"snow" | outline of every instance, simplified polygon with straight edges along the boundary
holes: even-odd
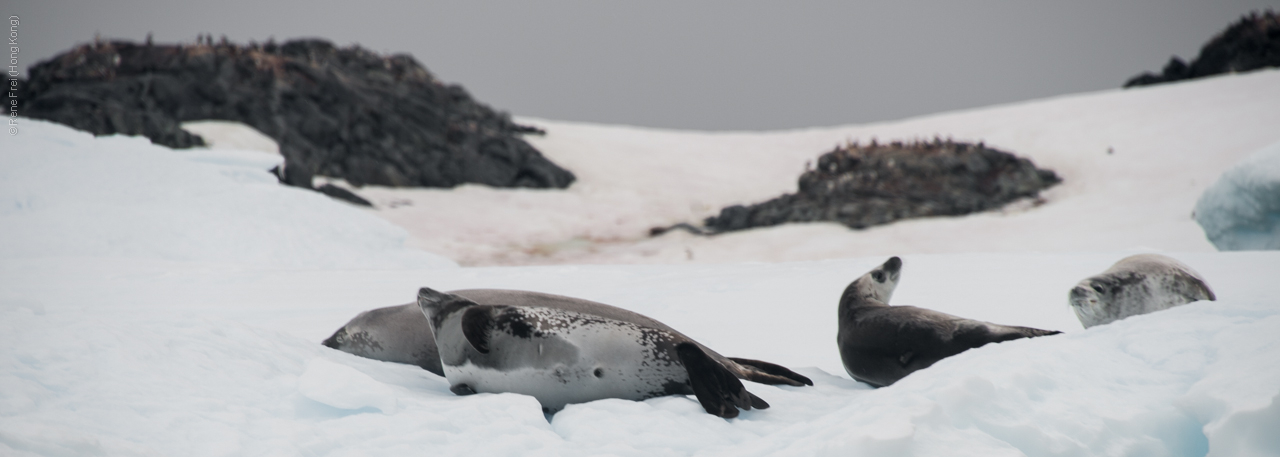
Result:
[[[1227,171],[1200,198],[1196,206],[1196,219],[1216,247],[1221,250],[1237,250],[1280,249],[1280,141],[1250,155]]]
[[[276,183],[264,170],[280,159],[257,151],[226,149],[171,151],[136,138],[92,136],[27,118],[21,134],[0,141],[0,456],[158,455],[660,455],[870,455],[1193,456],[1280,455],[1280,282],[1280,251],[1216,252],[1189,216],[1197,197],[1223,170],[1277,138],[1254,123],[1276,117],[1253,99],[1275,104],[1280,72],[1262,72],[1154,88],[1076,96],[870,126],[774,133],[695,133],[557,123],[544,142],[559,142],[558,159],[580,152],[583,180],[568,192],[463,188],[452,191],[365,190],[384,199],[408,199],[412,205],[368,211]],[[691,397],[595,401],[545,416],[533,398],[514,394],[452,395],[445,380],[413,366],[369,360],[326,348],[319,342],[362,310],[410,302],[421,285],[443,290],[484,287],[536,290],[610,303],[659,319],[724,354],[781,363],[815,380],[813,387],[746,385],[773,406],[728,421],[709,415]],[[661,217],[678,220],[729,200],[765,198],[791,185],[806,156],[850,133],[898,136],[945,126],[947,131],[1020,144],[1069,179],[1041,206],[962,218],[907,222],[855,233],[817,223],[704,239],[668,235],[652,240],[626,238]],[[903,257],[903,276],[892,301],[1004,324],[1063,330],[1062,335],[1002,343],[963,353],[879,390],[851,380],[843,371],[835,344],[835,305],[844,286],[892,254]],[[1174,257],[1202,273],[1220,298],[1083,329],[1066,302],[1071,286],[1130,254],[1155,251]],[[609,265],[492,266],[457,268],[451,261],[404,246],[407,240],[471,254],[462,263],[602,261]],[[604,238],[527,254],[531,242],[559,239],[587,232]],[[411,238],[379,217],[436,222]],[[1199,107],[1184,119],[1168,112],[1184,106]],[[679,178],[651,172],[665,166]],[[701,169],[722,162],[735,169]]]
[[[546,129],[546,137],[527,137],[547,158],[573,171],[579,179],[567,191],[503,190],[468,185],[454,190],[364,187],[355,191],[381,208],[374,213],[408,229],[414,245],[469,265],[659,263],[815,260],[905,253],[1038,252],[1099,251],[1144,248],[1183,252],[1206,252],[1215,250],[1191,215],[1197,198],[1227,169],[1260,148],[1280,140],[1280,69],[1163,85],[1096,92],[873,124],[772,132],[694,132],[576,123],[525,118],[516,120]],[[796,180],[807,164],[840,143],[932,138],[936,136],[987,144],[1030,159],[1038,166],[1056,171],[1065,181],[1042,194],[1048,203],[1038,208],[1026,201],[998,211],[953,218],[907,220],[854,232],[835,223],[795,224],[713,237],[696,237],[679,230],[649,239],[649,228],[684,222],[698,223],[728,205],[757,203],[796,190]]]
[[[214,120],[185,122],[180,125],[183,129],[195,134],[200,135],[211,148],[222,149],[232,149],[267,152],[272,154],[279,155],[279,146],[273,139],[252,127],[238,122]]]
[[[144,138],[118,136],[99,138],[55,124],[29,120],[23,134],[6,138],[0,160],[0,228],[6,236],[0,239],[0,258],[20,258],[54,256],[192,260],[287,267],[417,267],[454,265],[452,261],[425,253],[404,250],[405,231],[358,209],[334,205],[321,194],[280,186],[276,178],[265,170],[279,164],[282,157],[251,150],[200,149],[178,152],[152,145]]]

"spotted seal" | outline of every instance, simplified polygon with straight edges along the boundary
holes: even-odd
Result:
[[[455,394],[464,395],[482,392],[513,392],[534,396],[548,412],[556,411],[569,404],[608,398],[639,400],[668,395],[694,395],[707,413],[731,419],[744,410],[768,408],[768,403],[747,391],[738,378],[769,384],[812,385],[812,381],[781,366],[755,360],[724,357],[661,322],[627,310],[587,300],[527,291],[485,289],[454,291],[449,294],[422,287],[417,303],[432,325],[444,372]]]

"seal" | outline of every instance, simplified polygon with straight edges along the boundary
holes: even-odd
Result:
[[[328,347],[359,356],[384,361],[416,365],[439,376],[444,376],[432,328],[415,302],[403,305],[380,308],[360,313],[321,344]]]
[[[441,292],[425,287],[419,290],[418,304],[435,333],[444,372],[455,394],[512,392],[534,396],[548,412],[558,411],[568,404],[611,398],[639,400],[668,395],[694,395],[707,413],[726,418],[738,417],[740,410],[763,409],[769,406],[765,401],[747,391],[738,378],[769,384],[812,385],[811,380],[781,366],[756,360],[724,357],[655,319],[617,307],[581,299],[527,291],[484,289]]]
[[[1170,257],[1157,254],[1138,254],[1121,259],[1103,273],[1082,280],[1069,292],[1069,304],[1085,328],[1108,323],[1131,316],[1150,313],[1201,300],[1215,301],[1216,297],[1203,277],[1186,265]]]
[[[909,306],[892,306],[888,304],[900,277],[902,261],[896,256],[852,282],[844,291],[839,302],[837,343],[844,367],[850,376],[859,381],[878,387],[888,386],[914,372],[929,367],[940,360],[989,343],[1056,334],[1061,332],[1022,327],[1000,325],[955,316],[932,310]]]

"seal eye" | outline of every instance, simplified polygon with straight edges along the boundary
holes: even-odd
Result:
[[[1093,290],[1100,294],[1103,293],[1103,289],[1099,286],[1095,284],[1091,286]]]
[[[600,378],[602,378],[604,374],[604,370],[601,368],[596,368],[593,373],[595,377]]]
[[[885,280],[885,274],[881,271],[876,271],[872,273],[872,277],[878,282],[883,283]]]

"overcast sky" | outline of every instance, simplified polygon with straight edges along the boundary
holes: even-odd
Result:
[[[193,42],[199,32],[237,41],[321,37],[341,45],[358,44],[382,53],[410,53],[440,79],[465,86],[480,101],[513,114],[554,119],[702,130],[776,129],[860,123],[1086,91],[1115,88],[1140,71],[1159,70],[1172,54],[1191,60],[1205,41],[1250,10],[1280,9],[1280,0],[1134,0],[976,1],[944,0],[863,2],[745,1],[369,1],[230,0],[226,1],[115,0],[109,1],[3,0],[0,14],[19,17],[20,60],[27,67],[96,36],[142,40],[150,31],[157,42]]]

